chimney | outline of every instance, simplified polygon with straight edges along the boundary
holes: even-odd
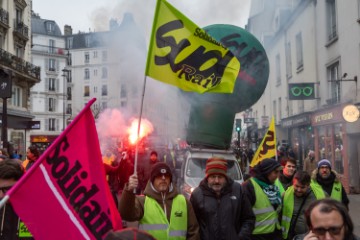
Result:
[[[64,28],[64,34],[65,36],[70,35],[74,34],[72,32],[72,27],[69,25],[65,25]]]

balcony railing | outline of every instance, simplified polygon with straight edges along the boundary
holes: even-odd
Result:
[[[30,76],[37,79],[38,80],[40,80],[40,67],[38,67],[14,55],[13,55],[6,51],[2,49],[0,49],[0,63],[13,69],[18,71],[19,72]]]
[[[18,20],[14,19],[14,32],[18,33],[20,35],[28,40],[29,38],[29,30],[28,26],[23,23],[24,22],[19,22]]]
[[[0,22],[8,26],[9,24],[9,14],[5,9],[1,8],[0,9]]]
[[[47,53],[51,54],[64,55],[66,54],[66,50],[63,48],[54,47],[50,46],[40,45],[35,44],[32,48],[32,51],[36,52]]]

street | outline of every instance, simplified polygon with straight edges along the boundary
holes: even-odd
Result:
[[[360,194],[355,194],[353,195],[348,195],[350,202],[349,206],[349,210],[352,220],[354,224],[354,233],[358,236],[360,236]]]

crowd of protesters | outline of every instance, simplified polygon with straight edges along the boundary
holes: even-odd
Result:
[[[190,199],[186,199],[176,188],[174,172],[176,162],[170,151],[160,157],[156,151],[140,154],[138,167],[134,172],[134,155],[128,151],[116,151],[104,150],[102,159],[109,187],[123,220],[138,223],[138,229],[130,228],[120,231],[111,231],[105,239],[222,239],[226,240],[241,239],[267,240],[272,239],[320,240],[325,239],[359,239],[353,233],[354,227],[348,212],[349,200],[336,172],[332,168],[331,162],[326,159],[319,160],[314,166],[311,152],[309,152],[310,169],[298,170],[294,158],[284,157],[279,161],[272,159],[264,159],[251,169],[249,178],[242,184],[237,183],[227,175],[227,161],[219,157],[213,157],[207,160],[204,178],[191,194]],[[25,161],[9,158],[5,149],[0,149],[0,199],[40,157],[39,151],[33,145],[27,149]],[[20,225],[24,225],[13,210],[9,202],[0,211],[0,239],[22,239]],[[31,234],[27,232],[26,239],[31,239]]]

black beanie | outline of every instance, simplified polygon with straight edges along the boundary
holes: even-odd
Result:
[[[170,180],[172,179],[172,175],[170,167],[165,163],[163,162],[158,162],[152,166],[150,178],[152,183],[154,181],[155,177],[163,174],[167,174],[170,175]]]
[[[272,171],[277,169],[277,168],[281,167],[281,164],[276,161],[276,160],[268,158],[263,160],[259,163],[256,165],[257,171],[265,176],[266,176],[272,172]]]

